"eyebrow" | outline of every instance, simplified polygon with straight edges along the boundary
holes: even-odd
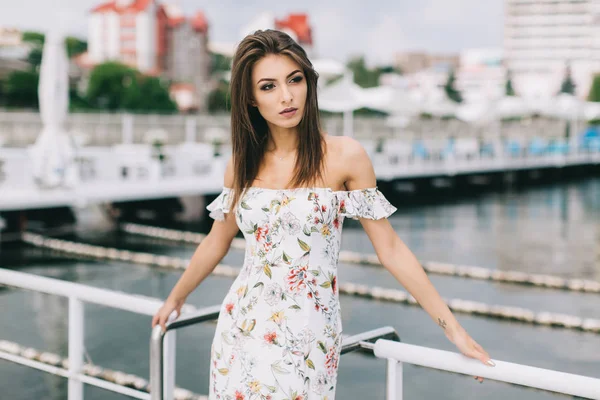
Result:
[[[258,84],[262,81],[276,81],[276,79],[270,78],[262,78],[256,83]],[[289,78],[293,75],[297,73],[302,71],[299,69],[296,70],[294,70],[294,71],[287,75],[286,79]]]

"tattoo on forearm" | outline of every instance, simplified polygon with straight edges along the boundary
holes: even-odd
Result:
[[[447,323],[442,319],[440,318],[438,318],[438,323],[445,331]]]

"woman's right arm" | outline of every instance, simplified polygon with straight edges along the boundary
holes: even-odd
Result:
[[[179,315],[182,307],[189,294],[212,272],[228,251],[232,241],[238,231],[238,227],[236,223],[234,213],[225,213],[225,219],[222,221],[215,220],[209,233],[203,241],[197,247],[186,269],[159,310],[155,315],[152,321],[152,328],[160,323],[164,332],[168,318],[174,310]],[[229,160],[226,169],[224,182],[224,186],[228,187],[232,187],[233,181],[233,169],[231,160]]]

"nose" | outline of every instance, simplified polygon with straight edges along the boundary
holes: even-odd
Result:
[[[282,103],[287,104],[291,102],[293,98],[293,96],[291,92],[287,86],[283,84],[282,88],[281,97]]]

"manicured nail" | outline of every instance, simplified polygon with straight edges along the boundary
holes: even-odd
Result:
[[[486,364],[493,367],[497,365],[495,364],[491,359],[487,361]]]

